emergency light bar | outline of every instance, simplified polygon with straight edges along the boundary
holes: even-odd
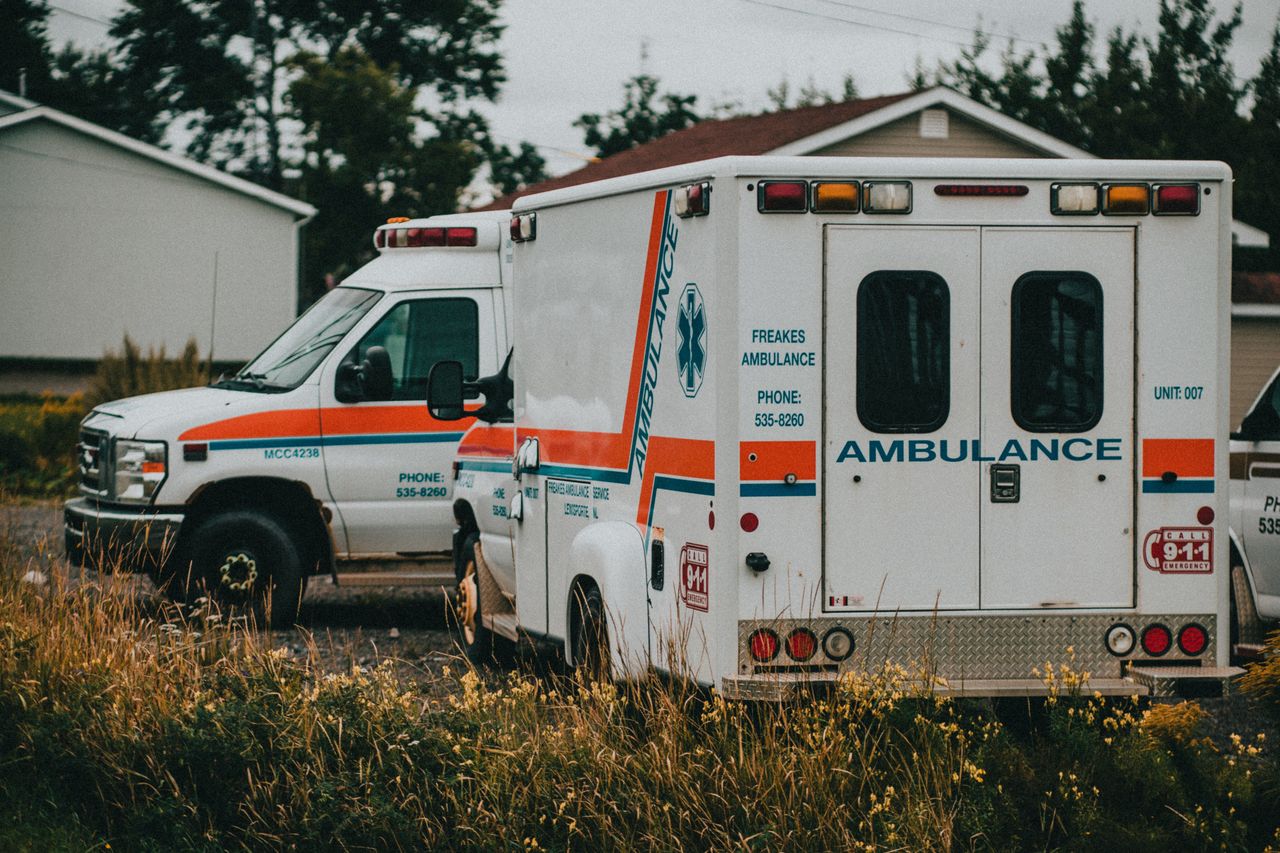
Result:
[[[682,218],[688,218],[696,216],[706,216],[709,212],[709,199],[711,191],[711,185],[708,181],[679,187],[674,193],[675,213]]]
[[[476,227],[413,227],[393,229],[383,228],[375,232],[375,248],[469,247],[476,247],[478,233]]]
[[[515,242],[524,242],[536,239],[536,213],[527,213],[513,216],[510,223],[510,237]]]

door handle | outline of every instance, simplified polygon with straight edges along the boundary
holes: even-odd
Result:
[[[1020,498],[1020,466],[1015,464],[992,464],[990,468],[990,499],[992,503],[1018,503]]]

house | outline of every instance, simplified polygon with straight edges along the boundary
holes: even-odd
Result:
[[[0,390],[37,390],[42,374],[59,391],[77,382],[64,374],[81,374],[108,349],[118,350],[126,333],[144,348],[164,346],[174,356],[194,337],[202,354],[223,363],[248,360],[276,336],[297,314],[300,228],[316,211],[312,206],[51,108],[0,91],[0,303]]]
[[[945,87],[936,87],[922,91],[703,122],[498,199],[481,209],[508,208],[520,196],[718,156],[763,154],[821,156],[1005,157],[1090,158],[1094,155],[1033,128]],[[1280,273],[1236,274],[1234,282],[1231,412],[1232,424],[1236,424],[1280,361]],[[1246,248],[1267,248],[1267,233],[1236,220],[1232,227],[1234,245]]]

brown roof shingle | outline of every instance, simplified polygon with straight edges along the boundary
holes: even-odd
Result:
[[[1254,272],[1232,271],[1232,304],[1280,304],[1280,272]]]
[[[723,156],[765,154],[782,146],[860,117],[917,94],[907,93],[716,120],[708,120],[590,164],[576,171],[550,179],[497,199],[476,210],[500,210],[510,207],[520,196],[661,168]]]

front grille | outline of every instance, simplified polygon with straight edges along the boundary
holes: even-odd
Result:
[[[109,438],[106,432],[90,429],[81,429],[77,446],[77,460],[80,482],[80,491],[84,494],[99,497],[106,497],[108,480],[106,469],[108,461]]]

